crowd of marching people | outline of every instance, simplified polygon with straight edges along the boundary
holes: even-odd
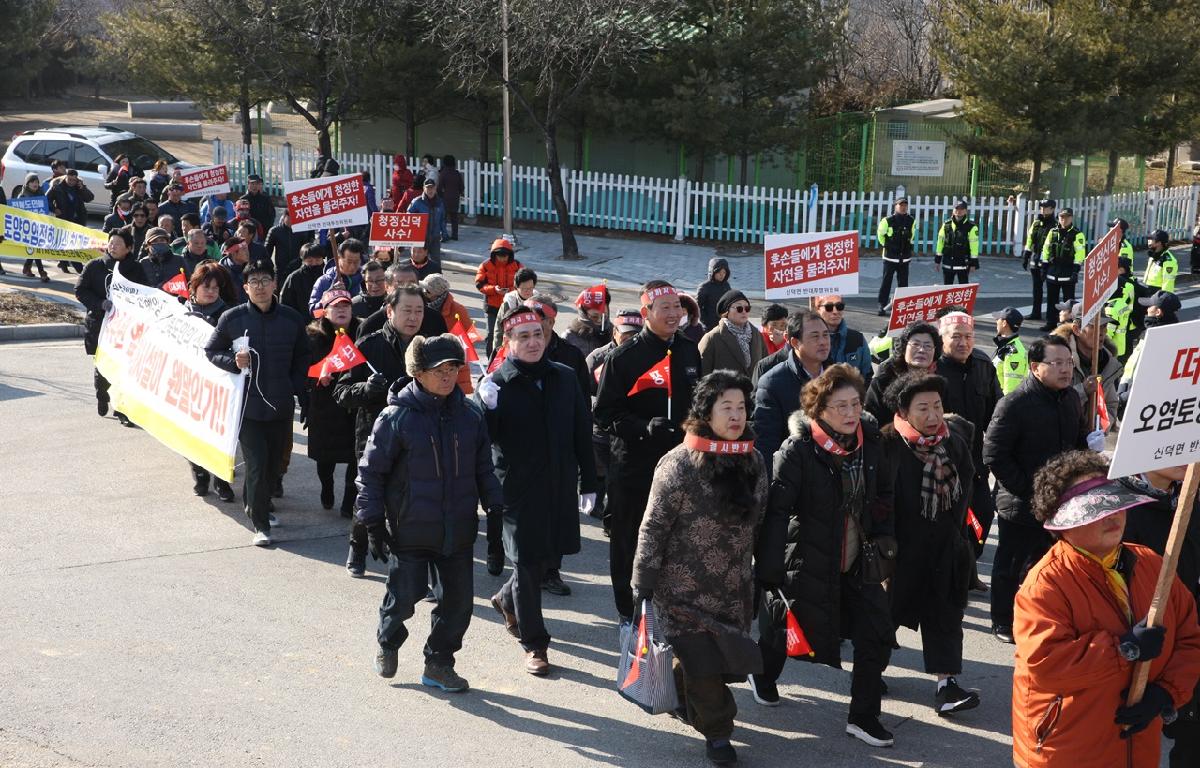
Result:
[[[1022,768],[1069,764],[1156,766],[1163,727],[1174,740],[1171,766],[1200,766],[1200,734],[1195,695],[1200,672],[1200,523],[1190,529],[1178,581],[1154,627],[1145,621],[1182,473],[1169,470],[1108,482],[1104,440],[1118,422],[1145,328],[1179,322],[1173,263],[1162,232],[1151,235],[1151,275],[1136,281],[1128,248],[1100,342],[1081,321],[1073,290],[1083,247],[1069,213],[1044,200],[1026,246],[1038,320],[1046,285],[1046,336],[1022,340],[1023,313],[1011,307],[993,314],[986,332],[959,306],[907,327],[883,350],[847,323],[842,295],[816,296],[803,308],[757,307],[734,285],[728,260],[714,259],[693,297],[663,279],[645,283],[636,306],[618,309],[604,284],[581,290],[572,306],[545,292],[505,238],[495,239],[474,275],[475,296],[455,295],[441,269],[441,242],[457,238],[460,180],[451,158],[413,174],[398,155],[388,199],[396,210],[430,213],[430,241],[410,252],[371,251],[358,231],[293,232],[253,174],[243,196],[190,201],[165,166],[148,182],[120,162],[113,173],[105,255],[84,265],[75,293],[87,310],[85,351],[95,353],[112,273],[172,293],[214,327],[204,352],[215,366],[249,373],[241,432],[240,498],[258,546],[270,546],[298,416],[320,484],[320,505],[349,519],[348,573],[361,578],[372,556],[388,570],[377,633],[376,673],[392,678],[418,601],[434,601],[421,683],[451,693],[470,688],[454,664],[472,618],[475,544],[482,508],[489,575],[511,574],[489,601],[534,677],[550,673],[553,625],[543,615],[543,594],[570,595],[561,572],[581,549],[581,516],[597,517],[607,538],[614,618],[632,628],[652,612],[658,634],[672,648],[673,715],[702,734],[710,761],[729,765],[737,707],[728,686],[746,682],[757,705],[780,706],[779,680],[789,658],[841,668],[845,640],[853,647],[846,734],[878,748],[895,743],[880,719],[897,627],[918,631],[931,705],[938,716],[957,716],[981,703],[963,674],[964,614],[970,593],[989,594],[992,635],[1016,646],[1013,705],[1014,763]],[[940,230],[937,254],[946,282],[963,282],[978,265],[978,234],[962,207]],[[879,230],[887,268],[878,303],[885,308],[892,275],[906,284],[913,224],[902,199]],[[235,487],[193,464],[194,493],[235,503]],[[1132,663],[1150,662],[1150,683],[1140,703],[1124,701]],[[975,562],[993,534],[997,542],[988,585]],[[58,197],[79,202],[86,192],[63,171]],[[97,411],[110,411],[109,382],[95,372]],[[980,330],[994,338],[994,357],[975,347]],[[487,326],[475,328],[467,303],[478,302]]]

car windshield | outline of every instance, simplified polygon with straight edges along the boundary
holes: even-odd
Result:
[[[129,157],[133,165],[143,170],[152,168],[158,159],[162,159],[172,166],[180,161],[176,157],[151,141],[141,137],[117,140],[102,145],[103,150],[113,159],[122,154]]]

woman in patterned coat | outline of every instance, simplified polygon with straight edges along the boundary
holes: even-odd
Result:
[[[753,436],[748,425],[752,399],[749,378],[721,369],[699,381],[685,426],[686,440],[659,461],[638,541],[631,584],[639,600],[652,599],[658,628],[674,650],[674,669],[680,704],[675,714],[705,736],[708,758],[718,765],[734,762],[737,757],[729,740],[737,707],[727,685],[761,669],[762,658],[750,633],[754,607],[754,581],[779,585],[783,575],[782,531],[762,537],[768,482],[763,457],[753,446]],[[766,552],[760,543],[774,542],[776,551]]]

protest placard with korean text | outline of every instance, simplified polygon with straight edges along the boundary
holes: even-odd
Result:
[[[0,255],[21,258],[33,258],[85,262],[101,256],[108,239],[100,230],[89,228],[69,221],[0,204]]]
[[[180,182],[183,186],[183,199],[222,193],[229,193],[231,189],[226,165],[216,165],[184,170],[181,170]]]
[[[1092,322],[1116,287],[1118,276],[1118,259],[1123,237],[1123,233],[1119,226],[1113,226],[1087,255],[1084,265],[1082,324],[1085,326]]]
[[[420,247],[425,246],[429,215],[420,213],[380,213],[371,214],[369,245],[373,248]]]
[[[917,322],[932,322],[939,310],[945,307],[956,306],[965,308],[967,313],[972,315],[979,288],[978,284],[961,285],[917,286],[897,289],[892,300],[891,314],[888,327],[888,336],[895,336],[910,324]]]
[[[858,293],[859,265],[859,234],[855,231],[804,234],[769,234],[765,236],[764,248],[765,270],[765,299],[770,300],[794,298],[827,294],[854,295]]]
[[[354,173],[338,176],[296,180],[284,182],[284,192],[292,231],[308,231],[322,229],[331,229],[368,224],[367,200],[361,174]]]

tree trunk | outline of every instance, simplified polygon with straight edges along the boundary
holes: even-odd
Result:
[[[1115,180],[1118,172],[1119,160],[1119,153],[1114,149],[1109,151],[1108,160],[1108,164],[1104,190],[1104,195],[1112,195],[1115,184]]]
[[[1178,145],[1173,142],[1168,151],[1166,163],[1166,174],[1164,184],[1164,188],[1169,188],[1173,186],[1177,156]]]
[[[252,144],[252,131],[250,121],[250,100],[248,83],[244,78],[240,84],[239,94],[237,104],[241,126],[241,131],[242,143],[245,148],[245,153],[248,155],[250,151],[249,149]]]
[[[560,231],[562,240],[563,252],[560,258],[564,260],[577,260],[581,258],[571,223],[563,187],[556,135],[556,124],[544,125],[544,136],[548,176],[551,188],[552,202],[558,217]]]
[[[746,151],[739,154],[740,166],[740,185],[744,187],[748,185],[749,155]]]
[[[331,122],[323,116],[316,127],[319,154],[326,158],[332,158],[333,155],[330,131]]]
[[[417,126],[416,117],[415,98],[410,96],[406,101],[405,108],[406,155],[410,157],[416,157],[417,153],[417,139],[416,132]]]
[[[485,108],[480,110],[479,137],[479,156],[480,162],[488,162],[489,158],[490,126],[489,111]]]
[[[1040,185],[1040,178],[1042,170],[1042,158],[1034,158],[1032,166],[1029,181],[1029,191],[1030,199],[1040,199],[1041,195],[1039,187]]]

